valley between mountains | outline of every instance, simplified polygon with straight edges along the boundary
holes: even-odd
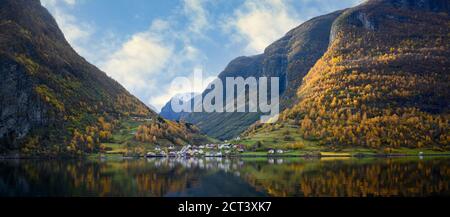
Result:
[[[258,123],[261,113],[174,113],[169,102],[158,115],[114,80],[75,52],[64,36],[54,19],[38,0],[0,0],[0,156],[12,157],[61,156],[69,157],[90,155],[141,156],[163,152],[167,155],[187,147],[198,150],[209,146],[209,154],[224,156],[264,156],[268,155],[297,156],[412,155],[450,154],[449,102],[450,68],[450,4],[448,0],[368,0],[360,5],[314,18],[300,25],[266,48],[262,55],[235,58],[217,77],[223,82],[228,77],[280,77],[280,119],[274,124]],[[201,95],[208,94],[206,89]]]

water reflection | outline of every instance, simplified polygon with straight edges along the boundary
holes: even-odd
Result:
[[[263,158],[229,159],[215,158],[191,159],[175,158],[155,158],[136,160],[101,160],[71,161],[40,160],[0,161],[0,196],[157,196],[264,196],[413,196],[450,195],[450,158],[425,158],[367,159],[339,158],[335,159],[327,158],[319,159],[275,158],[271,159]]]

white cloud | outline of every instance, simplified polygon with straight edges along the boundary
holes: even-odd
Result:
[[[218,41],[208,37],[212,30],[220,31],[220,25],[216,25],[218,14],[208,11],[210,5],[220,7],[220,1],[196,0],[182,0],[182,5],[166,17],[153,20],[149,28],[136,33],[131,33],[131,37],[124,39],[123,35],[98,28],[89,23],[84,22],[72,14],[74,9],[83,0],[40,0],[54,16],[69,42],[79,54],[85,57],[123,85],[133,94],[149,105],[154,105],[158,110],[175,95],[187,92],[202,92],[206,85],[198,85],[192,90],[183,88],[177,89],[170,89],[170,83],[175,76],[185,76],[192,77],[192,72],[204,67],[209,60],[201,49],[205,43],[216,43],[221,45],[225,41]],[[225,21],[226,36],[234,39],[245,47],[245,53],[240,48],[233,51],[222,50],[223,54],[232,53],[238,55],[259,53],[268,45],[302,22],[305,18],[322,14],[318,9],[331,7],[342,8],[341,2],[361,0],[297,0],[295,4],[305,4],[305,10],[295,11],[292,7],[294,0],[245,0],[241,6],[232,12],[220,15],[228,17]],[[214,77],[208,77],[209,82]],[[313,3],[317,7],[310,7]]]
[[[70,6],[74,6],[77,2],[77,0],[41,0],[41,2],[45,7],[60,4],[58,3],[66,4]]]
[[[208,28],[209,24],[208,19],[208,14],[204,7],[205,1],[203,0],[184,0],[184,5],[183,9],[184,11],[184,15],[187,16],[190,21],[190,23],[188,27],[191,32],[193,33],[202,34],[205,29]]]
[[[166,66],[172,54],[172,48],[163,44],[159,38],[149,32],[137,33],[129,40],[123,44],[121,48],[116,51],[110,56],[104,62],[100,64],[100,68],[123,85],[132,92],[137,93],[151,89],[155,82],[154,79]]]
[[[183,9],[177,13],[181,13],[182,17],[188,17],[189,21],[186,29],[177,29],[179,20],[169,17],[165,19],[154,19],[148,30],[135,34],[118,49],[108,56],[100,64],[100,68],[147,104],[159,110],[176,94],[188,92],[192,90],[184,89],[170,90],[170,84],[173,77],[186,75],[192,71],[206,59],[196,46],[193,45],[191,41],[196,37],[201,37],[208,24],[206,18],[207,17],[202,0],[185,0]],[[204,86],[199,86],[194,89],[199,92],[203,91]]]
[[[183,0],[183,6],[180,11],[176,12],[177,17],[168,17],[164,19],[157,19],[153,21],[148,30],[142,33],[136,34],[117,52],[105,62],[101,68],[148,104],[159,110],[175,95],[190,92],[202,92],[207,85],[196,86],[192,89],[187,88],[171,89],[170,85],[173,78],[184,75],[192,79],[194,73],[188,74],[202,67],[202,63],[206,58],[192,42],[201,37],[205,37],[204,32],[210,28],[208,20],[208,13],[205,7],[206,1],[202,0]],[[178,28],[180,23],[180,18],[188,20],[187,24],[182,20],[181,24],[184,28]],[[205,80],[209,83],[213,79],[209,77]],[[127,46],[129,51],[124,51]]]
[[[87,24],[82,23],[80,24],[76,19],[74,16],[69,15],[62,11],[58,9],[56,9],[54,15],[54,16],[65,35],[67,40],[73,45],[77,47],[81,47],[80,46],[76,46],[84,40],[88,40],[91,35],[93,31],[91,27]]]
[[[266,47],[271,43],[284,35],[288,31],[301,23],[299,19],[296,18],[295,13],[290,11],[289,1],[283,0],[247,0],[241,8],[237,9],[232,17],[226,20],[224,26],[227,31],[232,34],[235,39],[248,43],[246,50],[249,53],[254,54],[263,52]]]
[[[149,101],[153,105],[159,110],[173,97],[179,95],[184,95],[187,93],[202,93],[206,88],[213,80],[218,78],[214,76],[198,77],[199,73],[202,73],[202,69],[199,67],[194,69],[194,71],[186,77],[190,82],[191,85],[184,85],[177,88],[172,88],[170,83],[163,85],[162,87],[165,91],[159,95],[156,95],[150,98]],[[200,82],[201,80],[201,85],[193,85]]]
[[[76,1],[77,0],[64,0],[65,3],[71,5],[75,5]]]
[[[226,34],[230,34],[231,39],[233,43],[245,46],[245,52],[249,55],[255,54],[263,52],[265,48],[273,42],[280,38],[289,31],[305,21],[314,17],[356,5],[363,2],[364,0],[283,0],[245,0],[245,2],[230,15],[225,18],[221,25]]]
[[[48,9],[52,14],[61,30],[64,34],[67,40],[75,50],[84,56],[89,54],[88,49],[85,48],[84,45],[90,38],[94,32],[94,28],[90,25],[86,23],[79,22],[76,17],[70,14],[66,10],[67,6],[73,7],[77,2],[76,0],[41,0],[42,5]]]
[[[76,5],[79,0],[42,0],[42,4],[51,12],[69,42],[76,51],[88,59],[113,78],[148,105],[155,105],[158,110],[174,95],[184,90],[173,91],[164,89],[169,87],[172,77],[192,71],[192,64],[196,65],[204,59],[200,51],[191,42],[194,38],[202,36],[204,30],[208,28],[207,12],[204,7],[205,0],[183,0],[183,7],[172,16],[164,19],[155,19],[147,30],[133,34],[126,40],[121,40],[112,32],[103,33],[100,38],[94,35],[94,27],[82,22],[70,13],[70,9]],[[183,29],[176,29],[181,17],[183,25],[188,19],[187,27]],[[201,91],[202,87],[198,87],[196,91]]]

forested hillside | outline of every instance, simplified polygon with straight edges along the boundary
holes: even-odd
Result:
[[[450,51],[450,29],[449,2],[436,0],[416,1],[372,0],[357,7],[347,10],[334,22],[330,46],[324,56],[318,61],[305,78],[297,94],[300,100],[297,104],[283,113],[280,123],[298,126],[298,132],[305,140],[316,141],[331,148],[348,147],[364,147],[376,149],[383,148],[388,150],[401,147],[416,148],[433,148],[437,150],[448,150],[450,139],[449,119]],[[255,125],[244,134],[249,137],[272,127],[266,125]]]
[[[102,143],[110,142],[115,132],[121,128],[122,122],[132,119],[152,120],[161,123],[165,122],[146,106],[119,84],[76,53],[69,44],[53,18],[46,9],[42,7],[39,0],[0,0],[0,154],[7,153],[14,153],[28,155],[50,155],[96,153],[102,150]],[[172,138],[166,135],[156,139]]]
[[[246,57],[239,57],[232,61],[218,77],[225,84],[226,77],[241,77],[245,78],[252,77],[280,77],[280,105],[282,110],[291,106],[297,101],[296,92],[302,81],[302,79],[319,58],[324,54],[328,46],[330,37],[331,26],[333,22],[343,11],[339,11],[312,19],[290,31],[283,37],[266,48],[264,53],[259,55]],[[255,113],[247,112],[241,113],[237,112],[233,113],[211,113],[203,112],[201,113],[192,113],[186,117],[186,121],[196,124],[202,131],[210,136],[221,139],[228,139],[236,137],[254,123],[260,119],[261,113]],[[205,91],[202,95],[206,95],[209,91]]]

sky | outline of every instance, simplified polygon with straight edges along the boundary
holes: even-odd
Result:
[[[41,2],[52,14],[69,42],[78,53],[120,83],[143,102],[158,111],[175,95],[190,92],[202,92],[206,87],[226,66],[230,61],[237,57],[254,55],[262,53],[266,47],[300,24],[314,17],[360,4],[363,0],[112,0],[41,0]],[[171,88],[171,81],[177,77],[194,78],[203,72],[204,84],[195,86],[193,90],[186,88]]]

